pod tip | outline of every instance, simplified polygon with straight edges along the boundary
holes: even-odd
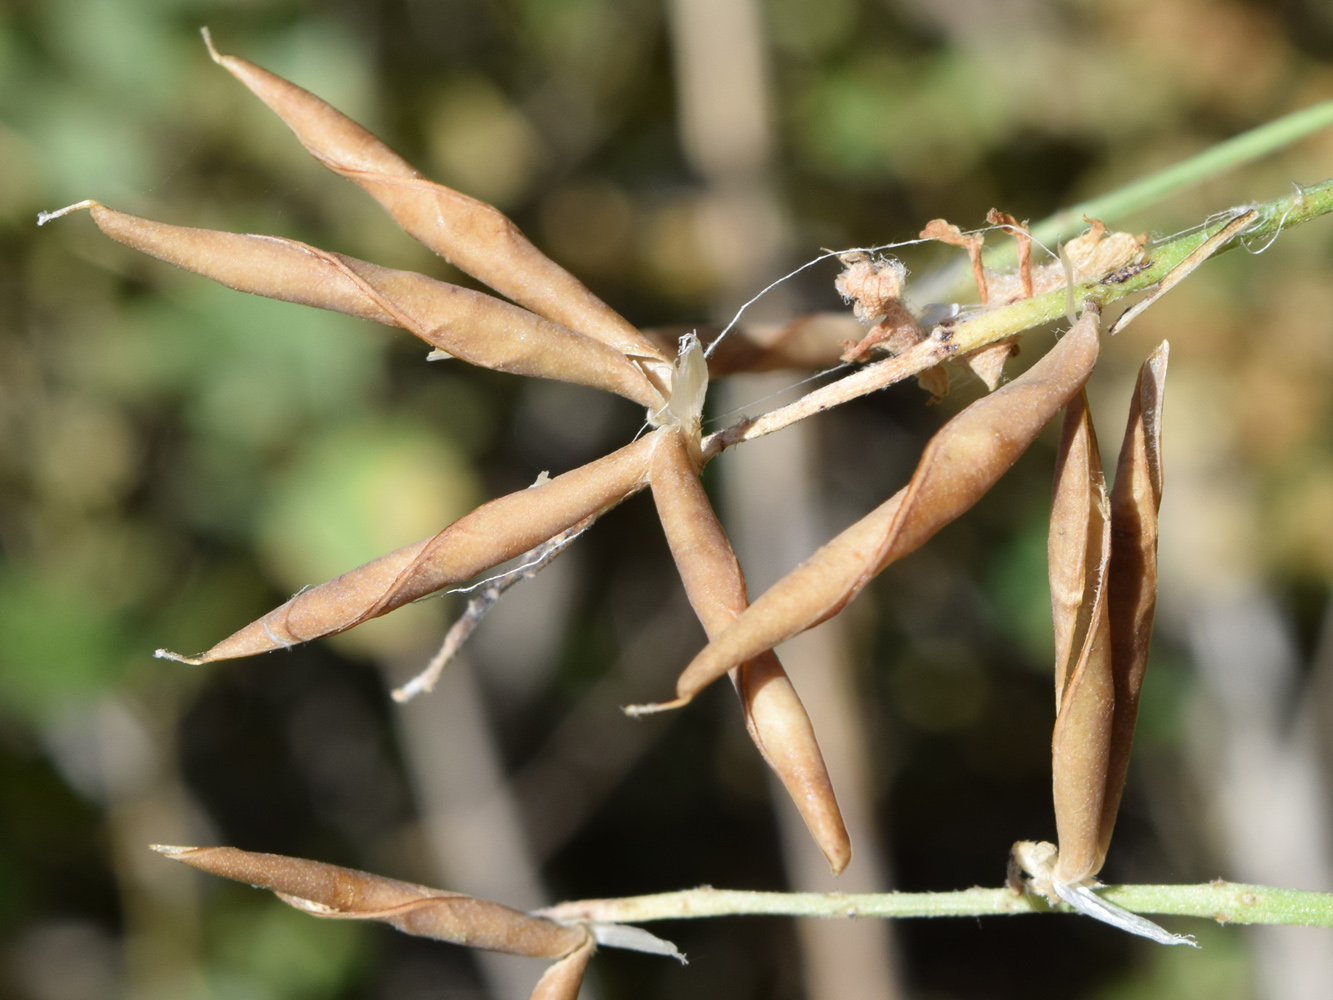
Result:
[[[154,651],[154,658],[166,660],[192,665],[200,665],[205,661],[200,657],[191,657],[176,653],[165,648],[160,648]]]
[[[78,210],[89,209],[99,203],[91,199],[87,199],[53,211],[40,211],[37,216],[37,225],[40,226]]]
[[[211,59],[221,66],[223,58],[214,45],[209,28],[201,25],[200,32],[206,46]]]

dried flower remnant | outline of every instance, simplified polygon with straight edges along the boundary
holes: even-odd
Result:
[[[869,332],[857,342],[846,342],[842,360],[857,362],[865,360],[873,347],[897,355],[922,339],[921,327],[902,300],[907,269],[900,261],[855,251],[838,256],[845,269],[835,278],[835,288],[846,302],[852,303],[855,318],[868,325],[873,324]]]
[[[677,708],[726,672],[839,612],[875,576],[892,562],[921,546],[937,531],[969,509],[1017,459],[1056,412],[1083,386],[1097,358],[1099,342],[1098,310],[1090,303],[1080,319],[1052,350],[1015,381],[970,405],[945,425],[930,441],[909,484],[864,519],[851,526],[764,593],[693,660],[678,679],[675,699],[652,708]]]
[[[967,249],[982,306],[990,304],[992,287],[998,280],[1004,283],[1003,302],[1011,301],[1018,296],[1010,295],[1006,286],[1012,284],[1012,276],[999,274],[984,267],[981,255],[985,237],[983,232],[963,233],[959,228],[943,219],[934,219],[920,233],[921,239],[931,239]],[[1016,342],[1009,340],[983,347],[960,357],[984,383],[989,391],[994,391],[1001,381],[1004,364],[1017,350]],[[1032,295],[1032,279],[1030,262],[1031,240],[1025,226],[1009,215],[992,208],[986,217],[989,223],[1013,229],[1019,248],[1019,273],[1024,296]],[[935,391],[937,397],[944,393]]]
[[[1035,267],[1029,266],[1026,278],[1022,266],[1015,272],[986,270],[987,285],[998,305],[1054,291],[1071,283],[1075,285],[1091,281],[1109,280],[1118,274],[1128,276],[1125,272],[1139,266],[1143,259],[1147,234],[1136,235],[1119,231],[1110,231],[1102,220],[1084,217],[1090,228],[1060,246],[1060,258]],[[991,211],[1003,220],[1013,220],[1011,216]],[[1019,257],[1023,255],[1024,241],[1019,238]]]
[[[1031,263],[1031,239],[1026,222],[1019,222],[1015,217],[992,208],[986,216],[988,222],[1011,232],[1017,244],[1019,295],[1009,294],[1007,286],[1012,283],[1012,276],[986,270],[983,286],[993,290],[997,288],[1003,304],[1020,297],[1027,298],[1033,295],[1033,283]],[[965,361],[991,392],[1001,383],[1005,362],[1018,352],[1017,340],[1007,340],[984,347],[961,356],[959,360]],[[990,297],[989,292],[981,300],[986,303]]]
[[[1032,240],[1026,220],[1021,222],[1011,215],[993,208],[987,213],[986,220],[992,225],[1004,228],[1012,234],[1017,244],[1018,272],[1021,288],[1022,297],[1027,298],[1034,294],[1034,288],[1031,267],[1031,254]]]
[[[980,302],[984,305],[989,299],[987,284],[987,276],[982,262],[981,253],[984,242],[984,235],[975,232],[963,233],[957,225],[951,224],[943,219],[933,219],[919,232],[919,238],[938,241],[963,248],[967,251],[972,267],[974,279],[976,283]]]
[[[1016,271],[998,271],[981,265],[981,252],[985,237],[983,232],[966,233],[942,219],[933,220],[920,234],[922,238],[933,239],[965,248],[969,253],[981,305],[993,308],[1068,286],[1124,271],[1135,266],[1142,257],[1146,236],[1109,231],[1100,220],[1086,219],[1090,228],[1061,248],[1061,259],[1033,269],[1031,262],[1032,241],[1027,224],[993,207],[986,216],[988,222],[1011,233],[1017,245],[1018,265]],[[959,356],[992,392],[1002,380],[1004,364],[1018,351],[1017,341],[1011,339],[992,344]]]
[[[855,317],[864,323],[873,325],[858,341],[846,340],[840,361],[858,363],[868,360],[873,350],[885,351],[891,356],[900,355],[925,339],[920,325],[901,298],[907,273],[903,264],[895,259],[871,256],[859,250],[838,256],[845,269],[835,278],[835,289],[852,304]],[[918,383],[936,399],[946,394],[949,387],[948,373],[943,367],[935,366],[917,374]]]
[[[1017,354],[1019,349],[1016,341],[1010,340],[989,345],[980,349],[960,356],[959,360],[965,361],[990,392],[996,390],[1002,380],[1004,366],[1008,359]]]
[[[1099,279],[1141,259],[1147,239],[1146,234],[1133,235],[1126,232],[1110,231],[1102,220],[1084,217],[1090,228],[1064,245],[1064,254],[1073,267],[1075,283]],[[1062,281],[1051,287],[1061,287]]]
[[[543,917],[532,916],[497,903],[310,860],[245,851],[228,847],[182,847],[154,845],[153,850],[200,870],[274,892],[285,903],[318,918],[382,921],[407,934],[508,954],[558,960],[544,974],[532,994],[533,1000],[576,1000],[584,971],[597,943],[683,958],[673,945],[638,928],[619,925],[562,924]]]

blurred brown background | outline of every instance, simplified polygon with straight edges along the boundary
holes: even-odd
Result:
[[[75,217],[37,231],[35,213],[87,197],[169,222],[281,234],[382,263],[461,281],[352,187],[322,169],[253,97],[209,61],[196,31],[336,103],[437,179],[500,205],[545,249],[639,325],[714,322],[818,249],[908,240],[933,216],[975,227],[992,205],[1032,220],[1333,93],[1333,12],[1319,0],[1064,0],[273,0],[0,0],[0,996],[30,999],[521,997],[541,966],[300,915],[263,893],[198,877],[147,852],[146,843],[224,843],[360,867],[518,904],[710,885],[774,889],[827,887],[745,735],[723,684],[683,712],[633,723],[616,706],[659,697],[701,641],[645,497],[618,509],[489,618],[435,695],[401,709],[385,693],[426,661],[456,603],[424,602],[333,642],[202,670],[151,659],[154,647],[199,650],[301,588],[436,530],[477,502],[593,458],[630,439],[643,415],[603,394],[434,363],[408,334],[231,292],[124,250]],[[1333,227],[1319,220],[1253,256],[1239,251],[1209,264],[1107,347],[1090,391],[1108,453],[1119,439],[1133,371],[1153,343],[1171,337],[1162,606],[1130,781],[1107,881],[1245,880],[1333,890],[1333,626],[1328,612],[1333,560]],[[858,844],[844,888],[947,889],[1000,882],[1012,840],[1050,837],[1050,644],[1043,552],[1053,446],[1043,440],[970,515],[889,572],[838,621],[783,651],[822,735]],[[1204,951],[1166,950],[1071,917],[804,926],[765,917],[658,925],[690,955],[690,967],[615,951],[598,955],[584,998],[1321,998],[1333,994],[1333,932],[1171,924],[1199,935]],[[904,384],[726,457],[709,476],[756,592],[904,482],[926,437],[979,387],[962,376],[942,406]],[[1333,175],[1333,132],[1120,221],[1123,228],[1168,234],[1220,209]],[[838,307],[830,264],[808,269],[755,308],[756,320]],[[718,387],[713,418],[797,382],[796,372]],[[918,276],[954,259],[938,246],[904,254]],[[1047,330],[1027,337],[1025,362],[1051,342]]]

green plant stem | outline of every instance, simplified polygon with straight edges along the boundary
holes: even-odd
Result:
[[[707,436],[701,446],[706,460],[734,445],[761,437],[828,409],[915,375],[949,358],[1018,335],[1031,328],[1057,321],[1089,299],[1103,306],[1159,284],[1213,236],[1225,229],[1236,216],[1252,208],[1258,216],[1242,233],[1216,249],[1213,255],[1232,249],[1241,242],[1262,244],[1282,231],[1333,211],[1333,178],[1274,200],[1230,212],[1219,220],[1148,248],[1148,267],[1123,281],[1097,281],[1076,285],[1072,294],[1064,288],[999,307],[981,310],[949,327],[937,327],[929,337],[897,356],[869,364],[847,376],[811,392],[796,402]]]
[[[1033,239],[1048,246],[1085,229],[1084,216],[1113,223],[1133,212],[1150,206],[1171,195],[1288,146],[1333,124],[1333,101],[1325,101],[1287,115],[1217,144],[1197,154],[1118,189],[1063,209],[1031,227]],[[948,298],[947,291],[958,287],[970,279],[970,271],[966,262],[962,260],[926,279],[920,291],[923,301]],[[985,261],[991,267],[1011,266],[1016,259],[1013,245],[1003,245],[986,252]]]
[[[1015,335],[1033,327],[1054,321],[1066,315],[1070,300],[1069,289],[1061,289],[986,311],[955,324],[951,340],[959,352],[965,352]],[[1148,249],[1149,267],[1122,282],[1095,281],[1075,286],[1072,298],[1075,304],[1091,299],[1103,306],[1155,285],[1212,236],[1224,228],[1235,213],[1230,213],[1228,217],[1180,236],[1164,241]],[[1333,211],[1333,180],[1327,180],[1271,201],[1251,206],[1258,214],[1254,224],[1216,252],[1234,248],[1242,240],[1263,242],[1284,230]]]
[[[626,923],[748,915],[775,915],[832,918],[914,918],[1005,915],[1044,912],[1073,912],[1062,906],[1052,907],[1038,897],[1004,888],[974,888],[951,892],[857,894],[756,892],[702,888],[644,896],[567,902],[539,912],[558,921]],[[1199,885],[1136,885],[1110,886],[1098,893],[1110,902],[1135,913],[1203,917],[1222,923],[1295,925],[1333,927],[1333,894],[1232,883],[1221,880]]]
[[[1195,155],[1111,192],[1088,200],[1057,212],[1032,228],[1033,238],[1047,243],[1073,235],[1085,228],[1084,216],[1106,220],[1117,219],[1151,205],[1172,194],[1260,158],[1333,124],[1333,99],[1292,113],[1217,144]]]

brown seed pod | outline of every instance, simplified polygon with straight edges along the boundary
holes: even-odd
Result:
[[[245,851],[229,847],[177,847],[154,845],[154,850],[197,869],[272,891],[291,906],[321,918],[371,920],[387,923],[406,933],[504,953],[545,958],[563,958],[586,945],[591,936],[586,927],[561,925],[547,919],[530,916],[497,903],[305,859]]]
[[[660,397],[640,368],[614,348],[489,295],[442,282],[420,274],[383,267],[279,237],[230,233],[170,225],[122,213],[91,201],[85,203],[98,227],[111,239],[239,290],[286,301],[324,308],[407,329],[429,343],[466,362],[498,370],[571,382],[615,392],[649,408],[660,405]]]
[[[654,344],[568,272],[538,250],[507,217],[492,206],[427,179],[380,140],[315,95],[243,59],[218,53],[205,31],[210,55],[274,111],[316,159],[333,171],[356,183],[380,203],[405,231],[456,266],[521,305],[546,318],[599,341],[632,358],[640,359],[664,379],[669,373],[669,362]]]
[[[1068,404],[1058,457],[1048,550],[1048,559],[1056,642],[1057,717],[1053,737],[1053,790],[1059,847],[1053,878],[1067,885],[1079,883],[1100,868],[1099,836],[1115,702],[1111,665],[1110,627],[1106,599],[1106,576],[1110,555],[1110,520],[1104,476],[1084,392],[1079,392]]]
[[[1108,599],[1116,706],[1099,844],[1103,857],[1109,845],[1125,781],[1142,686],[1149,653],[1157,590],[1158,513],[1162,492],[1161,427],[1169,346],[1165,340],[1143,363],[1135,389],[1111,495],[1111,558],[1108,582]]]
[[[851,858],[851,845],[808,714],[776,655],[770,650],[733,668],[730,674],[741,701],[748,732],[768,764],[780,778],[835,875],[843,871]],[[748,604],[744,577],[729,542],[698,479],[698,471],[682,433],[673,429],[662,432],[653,454],[650,479],[657,510],[688,597],[709,637],[715,637],[742,613]]]
[[[1098,355],[1099,331],[1097,310],[1091,306],[1057,345],[1018,379],[972,404],[951,420],[930,441],[909,484],[872,513],[844,531],[762,595],[695,658],[677,681],[677,698],[659,707],[676,707],[689,701],[696,693],[729,670],[837,613],[884,567],[924,544],[934,533],[971,507],[1018,458],[1049,420],[1082,387]]]
[[[1143,364],[1135,390],[1113,490],[1108,502],[1095,438],[1082,394],[1070,404],[1060,450],[1048,548],[1056,647],[1057,720],[1053,740],[1053,782],[1060,852],[1053,873],[1056,882],[1075,886],[1096,874],[1105,862],[1126,777],[1149,646],[1156,599],[1157,514],[1162,490],[1160,431],[1169,345],[1163,343]]]
[[[333,580],[297,594],[287,602],[196,657],[187,658],[159,650],[158,655],[196,664],[251,655],[338,633],[491,568],[540,544],[589,516],[616,505],[646,485],[649,461],[659,432],[655,432],[607,456],[541,484],[492,500],[451,524],[435,536],[376,559]]]
[[[541,978],[530,996],[530,1000],[577,1000],[585,970],[589,961],[596,949],[596,940],[589,934],[586,941],[574,951],[548,968]]]

